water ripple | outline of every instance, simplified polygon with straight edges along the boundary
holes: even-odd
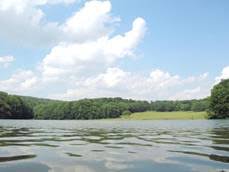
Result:
[[[186,171],[197,171],[204,168],[211,171],[229,170],[229,121],[194,121],[179,121],[153,122],[139,121],[131,122],[89,121],[85,122],[81,121],[6,121],[0,121],[0,170],[2,163],[24,161],[41,164],[46,164],[48,168],[58,171],[70,172],[76,168],[75,164],[82,164],[88,168],[93,166],[92,171],[108,171],[118,171],[114,168],[120,167],[119,171],[133,171],[133,168],[142,171],[150,171],[155,167],[172,166],[167,170],[174,171],[179,171],[180,168]],[[69,170],[62,169],[62,167],[69,167]],[[145,164],[144,168],[141,164]]]

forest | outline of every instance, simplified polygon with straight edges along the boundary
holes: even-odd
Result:
[[[0,92],[0,118],[7,119],[67,119],[92,119],[115,118],[119,117],[122,115],[127,115],[135,112],[156,111],[164,112],[169,111],[204,111],[208,109],[208,99],[198,100],[176,101],[157,101],[153,102],[130,100],[132,99],[112,98],[107,98],[85,99],[80,100],[76,101],[61,101],[20,96],[14,95],[10,95],[4,92]]]
[[[208,111],[210,115],[210,118],[227,118],[229,110],[229,80],[224,80],[212,89],[212,95],[208,98],[197,100],[167,101],[141,101],[129,99],[118,98],[105,98],[85,99],[74,101],[64,101],[45,99],[30,97],[14,95],[10,95],[4,92],[0,92],[0,118],[3,119],[61,119],[59,120],[68,119],[80,119],[84,120],[93,119],[118,118],[122,115],[128,115],[135,112],[155,111],[160,112],[187,111],[193,111],[197,112],[204,111]]]

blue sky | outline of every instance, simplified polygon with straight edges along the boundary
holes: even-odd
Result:
[[[52,0],[39,1],[32,3],[26,0],[17,1],[11,0],[3,0],[0,4],[0,23],[2,27],[0,31],[0,89],[9,93],[61,99],[78,99],[86,97],[120,97],[151,100],[160,99],[184,99],[201,98],[209,95],[213,85],[223,78],[229,78],[229,21],[229,2],[225,0],[218,1],[212,0],[194,0],[190,1],[176,0],[126,0],[96,1]],[[84,52],[82,47],[88,48],[88,52]],[[132,26],[135,21],[136,27]],[[128,37],[127,32],[131,32]]]
[[[139,60],[137,66],[141,69],[150,68],[153,66],[165,69],[183,75],[188,75],[197,74],[208,71],[213,76],[217,75],[225,65],[229,64],[229,50],[228,46],[229,34],[229,24],[228,20],[229,16],[229,1],[199,0],[186,1],[180,0],[151,0],[153,1],[145,0],[141,1],[133,1],[130,3],[127,1],[113,1],[113,9],[114,13],[120,14],[124,22],[128,25],[132,19],[138,15],[143,17],[147,21],[147,25],[149,29],[146,37],[140,47],[144,54],[144,60]],[[128,11],[125,7],[129,6]]]

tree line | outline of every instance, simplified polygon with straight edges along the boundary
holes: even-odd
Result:
[[[199,100],[175,101],[157,101],[153,102],[132,100],[131,99],[113,98],[84,99],[76,101],[61,101],[20,96],[13,95],[9,95],[3,92],[0,92],[0,118],[11,119],[71,119],[92,119],[115,118],[119,117],[122,115],[128,115],[135,112],[156,111],[161,111],[159,112],[168,111],[205,111],[208,107],[208,103],[207,99]]]
[[[161,112],[184,111],[208,111],[210,118],[225,118],[229,117],[229,80],[223,80],[212,89],[212,95],[208,98],[197,100],[169,101],[139,101],[130,99],[114,98],[107,98],[85,99],[80,100],[76,101],[63,101],[44,99],[29,97],[22,96],[10,95],[4,92],[0,92],[0,118],[3,119],[92,119],[115,118],[119,117],[122,115],[128,115],[135,112],[156,111]]]

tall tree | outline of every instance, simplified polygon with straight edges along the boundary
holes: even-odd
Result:
[[[225,118],[229,118],[229,79],[225,79],[227,80],[222,80],[219,84],[215,85],[211,92],[210,103],[210,118],[220,118],[218,119]]]

